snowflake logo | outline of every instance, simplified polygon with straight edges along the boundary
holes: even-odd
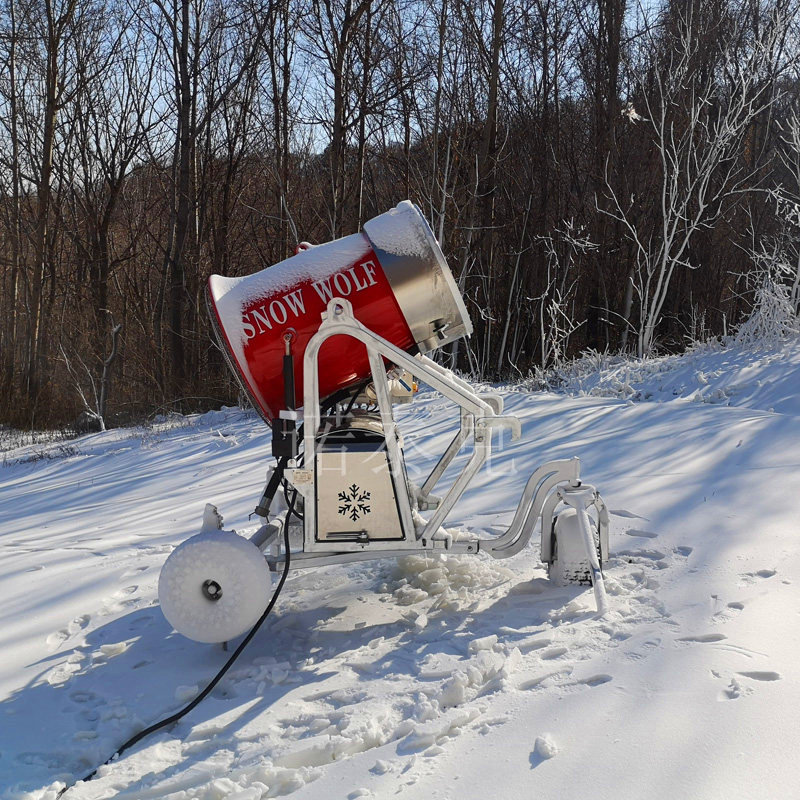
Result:
[[[352,484],[346,491],[342,491],[338,493],[338,498],[340,503],[338,513],[344,516],[349,516],[351,520],[356,521],[362,516],[371,513],[371,508],[367,501],[369,501],[371,496],[369,491],[362,491],[356,484]]]

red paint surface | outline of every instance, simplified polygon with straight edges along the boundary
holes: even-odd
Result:
[[[313,280],[300,280],[288,290],[282,287],[270,294],[262,294],[245,308],[244,317],[255,333],[244,345],[244,351],[252,382],[240,368],[239,373],[267,418],[272,420],[284,405],[282,362],[284,351],[284,334],[291,329],[296,335],[292,342],[295,373],[295,400],[298,407],[303,404],[303,356],[308,342],[320,326],[322,312],[326,310],[327,300],[320,297]],[[403,350],[413,348],[414,341],[387,279],[374,253],[370,250],[354,263],[333,272],[329,278],[334,297],[343,296],[352,303],[354,317],[368,328]],[[371,375],[365,345],[349,336],[337,335],[324,342],[319,354],[319,381],[321,398],[366,379]],[[270,303],[276,300],[287,310],[286,295],[300,290],[305,311],[296,315],[288,313],[285,323],[279,322],[283,315],[276,305],[277,319],[269,314]],[[212,297],[211,301],[232,360],[238,365],[236,351],[231,348],[224,322]],[[335,275],[345,275],[351,287],[349,295],[336,291],[334,281]],[[271,329],[253,315],[254,310],[270,320]],[[341,278],[338,285],[346,286]]]

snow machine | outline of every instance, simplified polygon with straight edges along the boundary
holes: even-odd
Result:
[[[225,642],[245,632],[260,618],[269,597],[270,574],[286,566],[288,541],[291,569],[417,554],[488,554],[495,558],[508,558],[523,550],[540,521],[541,555],[554,582],[593,585],[600,615],[607,609],[601,568],[608,555],[608,511],[596,489],[580,481],[579,458],[549,461],[532,472],[508,530],[495,536],[457,537],[442,527],[454,506],[489,457],[494,436],[507,429],[514,441],[521,437],[519,419],[504,413],[500,395],[479,392],[428,354],[471,334],[472,325],[460,292],[433,233],[417,207],[406,201],[366,223],[363,232],[321,245],[301,245],[295,255],[256,274],[234,278],[211,275],[208,286],[209,309],[219,343],[244,391],[272,430],[273,465],[256,512],[265,522],[249,539],[224,529],[216,507],[207,505],[201,531],[176,548],[164,564],[159,581],[159,599],[167,620],[183,635],[202,642]],[[402,440],[393,416],[393,404],[412,403],[418,382],[423,382],[457,405],[458,430],[422,485],[408,480]],[[440,497],[432,493],[457,455],[467,445],[472,455]]]

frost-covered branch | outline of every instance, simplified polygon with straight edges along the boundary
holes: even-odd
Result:
[[[676,269],[698,267],[692,262],[691,245],[698,232],[712,228],[741,195],[758,187],[757,167],[748,167],[742,155],[750,137],[752,124],[774,104],[779,95],[773,80],[778,43],[784,38],[791,19],[783,4],[776,4],[762,26],[747,38],[741,21],[733,17],[721,21],[702,11],[702,6],[693,3],[679,9],[671,5],[671,31],[660,38],[648,32],[649,46],[668,51],[665,64],[632,69],[643,132],[647,130],[655,148],[657,163],[655,216],[641,213],[641,206],[652,198],[633,196],[623,204],[606,171],[605,197],[598,209],[619,223],[633,250],[630,291],[638,298],[637,352],[641,356],[652,350]],[[717,49],[709,53],[706,34],[715,28]]]

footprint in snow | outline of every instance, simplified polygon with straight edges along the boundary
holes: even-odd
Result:
[[[737,674],[752,680],[769,682],[781,680],[782,676],[778,672],[772,671],[747,671],[745,672],[738,672]]]
[[[557,685],[563,682],[561,679],[569,676],[573,670],[571,666],[566,668],[534,677],[523,681],[518,684],[519,690],[531,690],[541,688],[546,689],[553,685]]]
[[[730,680],[729,685],[721,691],[718,697],[719,701],[734,700],[753,693],[753,689],[749,687],[743,686],[735,677]]]
[[[745,607],[745,601],[731,601],[726,604],[725,607],[713,614],[712,620],[716,622],[725,622],[737,616]],[[716,602],[719,602],[719,598],[715,595],[712,595],[712,599]]]
[[[625,534],[632,537],[642,538],[646,538],[650,539],[655,538],[659,535],[654,532],[648,531],[632,528],[624,531]]]
[[[615,516],[626,518],[639,519],[649,521],[648,518],[641,516],[629,511],[622,509],[611,509],[610,513]]]
[[[777,574],[777,570],[773,569],[761,569],[754,572],[745,573],[740,576],[741,580],[740,585],[748,585],[756,583],[761,579],[768,579],[773,577]]]
[[[79,663],[69,661],[55,667],[46,674],[45,679],[52,686],[58,686],[67,683],[71,678],[73,674],[80,671],[81,667]]]
[[[77,704],[95,706],[103,704],[104,701],[97,695],[94,692],[82,690],[77,690],[70,693],[69,697],[71,701]]]
[[[625,564],[634,565],[650,569],[661,570],[669,568],[671,562],[666,553],[654,548],[639,548],[637,549],[623,549],[612,553],[612,556],[619,559]],[[659,586],[655,584],[646,587],[655,589]]]
[[[67,629],[62,629],[47,636],[46,643],[50,650],[57,650],[63,642],[67,640],[69,636]]]
[[[628,660],[635,661],[643,660],[650,655],[661,646],[661,637],[651,637],[645,641],[630,650],[624,651],[624,655]]]
[[[123,580],[132,577],[136,576],[142,572],[146,571],[149,568],[146,566],[141,566],[133,568],[127,570],[120,575],[120,580]]]
[[[702,643],[714,643],[722,641],[728,638],[723,634],[712,633],[708,634],[705,634],[693,636],[680,637],[675,641],[680,642],[693,644]]]
[[[128,626],[129,631],[138,631],[142,628],[152,624],[154,617],[149,614],[144,614],[131,621]]]
[[[569,685],[580,687],[582,686],[591,687],[599,686],[612,681],[613,679],[611,675],[601,673],[582,679],[580,679]]]
[[[652,548],[641,548],[636,550],[630,549],[617,551],[616,556],[623,557],[641,559],[646,559],[650,561],[659,561],[665,559],[667,556],[665,552]]]
[[[49,769],[57,769],[60,765],[59,760],[43,753],[31,752],[24,752],[17,755],[15,759],[18,763],[29,766],[45,767]]]
[[[731,678],[729,685],[721,692],[718,698],[721,701],[730,700],[734,700],[744,696],[752,695],[755,691],[753,687],[748,685],[740,680],[736,676],[743,677],[751,681],[766,682],[772,682],[781,680],[782,676],[778,672],[770,671],[748,671],[746,672],[738,672],[735,676]],[[713,677],[719,677],[718,673],[712,672]]]
[[[78,634],[82,630],[87,627],[91,619],[90,615],[80,615],[71,621],[66,627],[47,636],[46,641],[47,646],[52,650],[58,649],[64,642]]]
[[[111,595],[104,603],[101,615],[106,616],[121,612],[128,608],[135,607],[141,604],[141,597],[135,596],[138,589],[138,585],[131,585],[118,590]]]
[[[88,626],[91,619],[90,615],[85,614],[77,617],[69,624],[68,629],[70,635],[74,635]]]

